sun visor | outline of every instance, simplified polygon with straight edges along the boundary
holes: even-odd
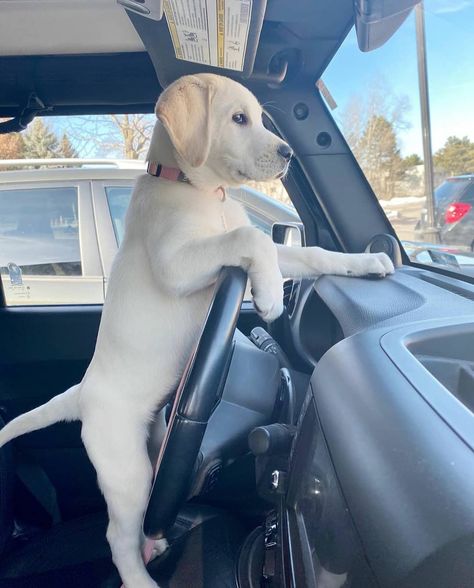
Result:
[[[126,10],[130,19],[142,40],[154,64],[161,82],[166,84],[180,75],[202,71],[217,71],[222,74],[249,77],[252,73],[263,23],[267,0],[185,0],[158,0],[154,3],[149,0],[142,3],[134,0],[119,0]]]

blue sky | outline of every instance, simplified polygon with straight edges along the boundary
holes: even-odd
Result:
[[[425,15],[433,152],[441,147],[449,135],[468,136],[474,141],[474,0],[425,0]],[[408,97],[410,108],[405,118],[411,127],[400,132],[400,147],[403,155],[417,153],[422,156],[422,150],[416,52],[415,19],[413,13],[387,44],[376,51],[364,54],[358,50],[354,29],[349,35],[322,78],[339,106],[334,113],[336,119],[354,93],[363,99],[374,80],[382,78],[394,94]]]

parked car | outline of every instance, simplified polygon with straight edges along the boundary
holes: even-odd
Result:
[[[474,251],[474,174],[466,174],[448,178],[434,191],[435,211],[435,224],[439,231],[439,239],[442,244]],[[425,210],[417,228],[421,241],[430,240],[424,238],[424,232],[427,226],[427,216]]]
[[[74,160],[30,160],[0,162],[0,166],[22,166],[19,170],[0,172],[0,266],[5,296],[9,305],[74,304],[102,303],[112,262],[123,236],[125,214],[130,201],[135,178],[145,172],[145,163],[140,161]],[[229,189],[229,196],[242,202],[252,223],[270,235],[273,222],[294,222],[299,220],[297,213],[286,205],[250,188]]]

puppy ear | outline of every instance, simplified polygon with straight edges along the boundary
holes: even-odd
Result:
[[[165,90],[158,100],[155,111],[158,118],[166,129],[175,149],[181,157],[193,167],[201,167],[205,162],[209,154],[211,137],[210,107],[215,91],[214,86],[194,76],[184,76]]]

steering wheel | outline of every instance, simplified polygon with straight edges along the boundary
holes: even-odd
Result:
[[[162,444],[157,464],[157,472],[150,496],[144,522],[144,532],[147,537],[157,539],[163,538],[175,520],[180,508],[186,500],[190,489],[201,444],[210,416],[221,397],[232,354],[234,334],[247,282],[247,274],[241,268],[223,268],[219,276],[212,301],[198,342],[182,377],[174,402],[166,434]]]

